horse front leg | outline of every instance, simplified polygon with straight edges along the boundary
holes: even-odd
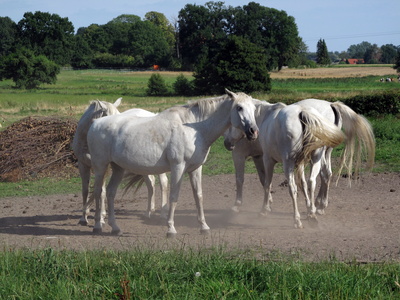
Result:
[[[152,213],[155,211],[155,178],[153,175],[149,175],[143,177],[147,187],[148,193],[148,201],[147,212],[147,217],[150,218]]]
[[[168,215],[168,178],[165,172],[161,174],[159,174],[159,182],[161,190],[161,218],[166,219],[167,219]]]
[[[167,236],[168,238],[175,237],[177,233],[177,232],[174,226],[174,216],[177,203],[179,197],[180,187],[183,179],[184,169],[184,165],[179,165],[172,168],[171,167],[170,186],[170,194],[169,198],[170,202],[169,209],[167,224],[168,228],[167,232]]]
[[[189,173],[190,180],[196,205],[197,209],[198,219],[199,225],[200,223],[200,231],[203,235],[209,233],[210,229],[210,228],[207,224],[205,219],[203,203],[202,186],[202,166],[201,166],[195,170],[194,171]]]
[[[243,193],[244,173],[245,165],[245,161],[246,157],[235,152],[235,148],[232,153],[232,157],[234,162],[235,173],[236,183],[236,199],[234,205],[231,209],[235,212],[239,212],[239,208],[242,204],[243,198],[242,199]]]

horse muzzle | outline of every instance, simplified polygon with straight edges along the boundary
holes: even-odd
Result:
[[[253,141],[257,139],[259,134],[259,129],[256,127],[257,128],[249,127],[247,131],[246,129],[245,135],[246,133],[246,137],[249,141]]]
[[[224,145],[227,150],[229,151],[233,151],[234,147],[235,147],[234,143],[233,143],[227,139],[224,140]]]

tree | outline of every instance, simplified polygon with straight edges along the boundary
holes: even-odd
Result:
[[[33,51],[35,55],[44,55],[49,59],[60,65],[64,65],[69,64],[72,56],[74,41],[74,28],[71,22],[66,18],[62,18],[58,15],[38,11],[34,13],[29,12],[25,13],[23,19],[19,21],[17,25],[21,41],[22,46]]]
[[[16,23],[12,21],[9,17],[0,17],[0,57],[3,56],[10,54],[15,46],[17,35],[17,28]]]
[[[192,70],[195,64],[198,62],[199,58],[207,52],[212,43],[226,37],[226,33],[224,29],[225,24],[224,21],[227,17],[224,13],[224,9],[223,2],[208,2],[205,7],[191,4],[187,4],[179,13],[178,19],[179,35],[178,39],[183,68],[188,70]]]
[[[256,2],[251,2],[247,5],[243,5],[243,9],[239,7],[232,10],[234,17],[232,21],[232,25],[228,26],[233,34],[247,38],[251,42],[265,49],[268,57],[268,62],[267,66],[269,70],[276,69],[280,70],[284,66],[295,60],[299,61],[298,57],[301,46],[301,40],[298,35],[298,31],[297,26],[293,17],[287,15],[286,11],[280,11],[275,9],[262,6]]]
[[[40,84],[45,83],[52,84],[56,82],[56,76],[60,71],[60,67],[43,55],[35,56],[32,50],[22,49],[1,59],[0,65],[0,80],[7,79],[12,79],[18,88],[33,89],[39,87]]]
[[[364,41],[363,43],[352,45],[350,46],[347,51],[349,55],[349,58],[354,58],[359,59],[364,57],[365,53],[369,47],[370,48],[373,45],[368,42]]]
[[[210,48],[215,47],[214,44],[233,35],[242,37],[254,44],[263,48],[267,57],[267,68],[270,70],[275,68],[280,69],[291,61],[293,61],[293,57],[298,55],[301,42],[301,40],[298,36],[298,31],[293,17],[288,16],[286,12],[262,6],[258,3],[252,2],[242,7],[225,6],[223,2],[207,2],[205,6],[187,5],[179,12],[179,39],[180,51],[183,61],[183,65],[190,69]]]
[[[396,71],[400,73],[400,48],[398,48],[397,53],[395,64],[393,67]]]
[[[400,47],[397,47],[392,44],[381,45],[381,63],[387,64],[391,64],[395,63],[396,59],[397,52]]]
[[[327,65],[331,64],[331,61],[329,56],[327,47],[325,41],[322,39],[320,39],[317,44],[317,55],[316,60],[318,64],[323,65]]]
[[[272,88],[267,68],[267,59],[265,54],[265,50],[242,37],[232,36],[229,39],[221,41],[219,46],[210,50],[208,56],[203,56],[196,68],[194,75],[195,79],[194,81],[195,87],[200,94],[219,94],[224,93],[225,87],[231,90],[242,91],[248,93],[259,91],[268,91]]]
[[[365,63],[368,64],[375,64],[379,63],[381,57],[381,53],[380,48],[376,45],[378,44],[374,44],[367,48],[366,50],[363,58]]]
[[[153,65],[159,65],[165,67],[169,65],[171,54],[171,49],[161,29],[149,21],[144,21],[133,24],[128,33],[128,37],[130,42],[128,55],[133,56],[138,66],[146,68]]]
[[[77,35],[75,41],[75,45],[73,54],[71,58],[71,66],[75,69],[87,69],[93,67],[92,61],[93,59],[93,52],[84,38],[80,35]]]

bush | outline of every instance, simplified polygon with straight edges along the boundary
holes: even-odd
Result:
[[[380,93],[369,95],[357,95],[353,97],[345,99],[343,102],[350,107],[356,112],[367,116],[392,115],[396,115],[400,114],[400,93],[393,91],[389,91],[387,92]]]
[[[107,53],[99,53],[97,54],[96,54],[93,60],[93,64],[98,68],[131,68],[135,67],[135,65],[136,61],[134,57],[125,55],[114,55]]]
[[[182,74],[180,74],[177,78],[173,85],[173,88],[176,95],[183,96],[190,96],[194,94],[194,89],[193,82],[192,82]]]
[[[148,82],[148,88],[146,91],[147,95],[152,96],[164,96],[169,94],[168,89],[164,80],[161,76],[160,74],[156,73],[151,75]]]

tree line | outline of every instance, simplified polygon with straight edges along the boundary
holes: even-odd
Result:
[[[220,93],[225,88],[239,89],[246,92],[259,91],[266,91],[270,90],[269,70],[279,70],[284,66],[312,65],[307,47],[299,36],[295,19],[284,11],[266,7],[252,1],[246,5],[235,7],[219,2],[210,2],[203,5],[188,4],[180,10],[177,18],[172,24],[161,12],[148,12],[143,19],[135,15],[121,15],[103,25],[95,24],[80,28],[75,32],[73,24],[65,17],[45,12],[27,12],[17,24],[7,17],[0,17],[0,79],[13,79],[18,87],[29,88],[37,87],[41,82],[52,83],[61,66],[70,66],[76,69],[99,68],[160,69],[193,71],[195,79],[193,85],[197,93]],[[327,48],[320,52],[326,55]],[[382,52],[388,52],[381,46]],[[324,59],[321,64],[328,63]]]

